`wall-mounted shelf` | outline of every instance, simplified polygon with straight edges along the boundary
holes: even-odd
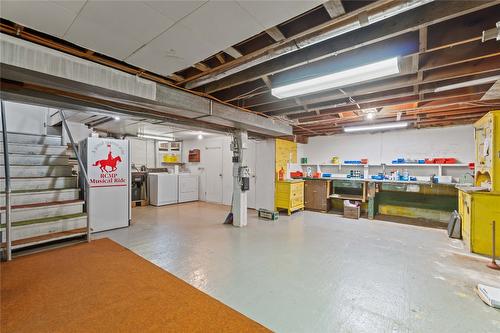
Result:
[[[309,163],[305,164],[301,164],[301,167],[313,167],[317,170],[323,167],[332,168],[338,168],[340,174],[343,168],[345,174],[346,169],[353,168],[362,168],[370,174],[369,171],[370,168],[379,169],[384,167],[389,168],[425,168],[425,170],[437,170],[436,175],[439,176],[443,176],[443,169],[450,168],[457,168],[457,169],[461,168],[468,169],[469,165],[464,163],[448,164],[428,164],[408,163],[394,164],[390,163],[384,164],[349,164],[341,163],[343,164],[320,163]],[[380,170],[376,170],[375,174],[381,171]]]
[[[380,166],[390,166],[395,167],[399,166],[404,167],[437,167],[441,166],[448,167],[468,167],[468,164],[420,164],[416,163],[412,164],[403,163],[399,164],[348,164],[338,164],[318,163],[309,163],[305,164],[301,164],[301,166],[335,166],[339,167],[344,166],[353,166],[351,167],[357,166],[361,167]]]

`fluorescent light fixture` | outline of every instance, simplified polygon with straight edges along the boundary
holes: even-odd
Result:
[[[283,98],[312,93],[334,88],[342,87],[348,85],[369,80],[383,77],[399,73],[398,57],[388,59],[373,63],[327,75],[274,88],[271,91],[272,95],[278,98]]]
[[[197,138],[200,140],[203,139],[203,135],[202,134],[198,134]]]
[[[114,120],[120,120],[120,117],[118,116],[113,116]]]
[[[466,87],[483,84],[500,80],[500,75],[494,75],[496,76],[492,76],[484,78],[462,82],[454,84],[447,85],[435,88],[434,92],[440,92],[455,89]]]
[[[372,131],[389,129],[404,128],[408,126],[408,122],[397,122],[393,123],[385,123],[373,125],[365,126],[344,127],[344,132],[351,133],[351,132],[368,131]]]
[[[375,113],[371,112],[366,114],[366,118],[369,120],[373,120],[375,116]]]
[[[174,138],[172,137],[162,136],[146,134],[139,133],[138,132],[137,137],[141,138],[158,140],[163,141],[174,141]]]

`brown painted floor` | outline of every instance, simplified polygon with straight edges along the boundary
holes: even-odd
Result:
[[[11,262],[1,264],[1,332],[183,332],[249,332],[268,331],[264,327],[126,249],[106,238],[94,241],[17,258]]]

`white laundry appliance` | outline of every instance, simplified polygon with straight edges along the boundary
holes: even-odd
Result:
[[[148,177],[149,185],[149,192],[150,204],[156,206],[160,206],[169,204],[173,204],[178,202],[178,187],[179,179],[177,174],[161,173],[149,173]]]
[[[179,181],[178,200],[179,203],[183,202],[196,201],[199,199],[199,176],[191,174],[178,174]]]
[[[89,215],[92,231],[96,232],[114,229],[129,226],[131,217],[130,188],[131,173],[129,155],[129,141],[105,138],[90,137],[80,142],[79,145],[80,154],[90,182],[87,211]],[[81,177],[81,186],[83,186],[84,179]]]

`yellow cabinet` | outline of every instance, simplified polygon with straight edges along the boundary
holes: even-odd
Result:
[[[490,187],[492,192],[500,192],[500,111],[491,111],[484,116],[474,124],[475,132],[475,152],[476,156],[475,161],[475,182],[476,186],[486,186]]]
[[[283,209],[287,210],[288,216],[292,212],[298,210],[304,210],[304,181],[300,180],[292,180],[288,181],[276,181],[275,206],[276,210]]]
[[[459,212],[462,222],[462,236],[466,247],[472,252],[485,255],[491,255],[492,251],[492,221],[496,220],[496,239],[495,243],[496,249],[496,256],[500,256],[500,193],[476,192],[467,193],[463,191],[459,191]]]

